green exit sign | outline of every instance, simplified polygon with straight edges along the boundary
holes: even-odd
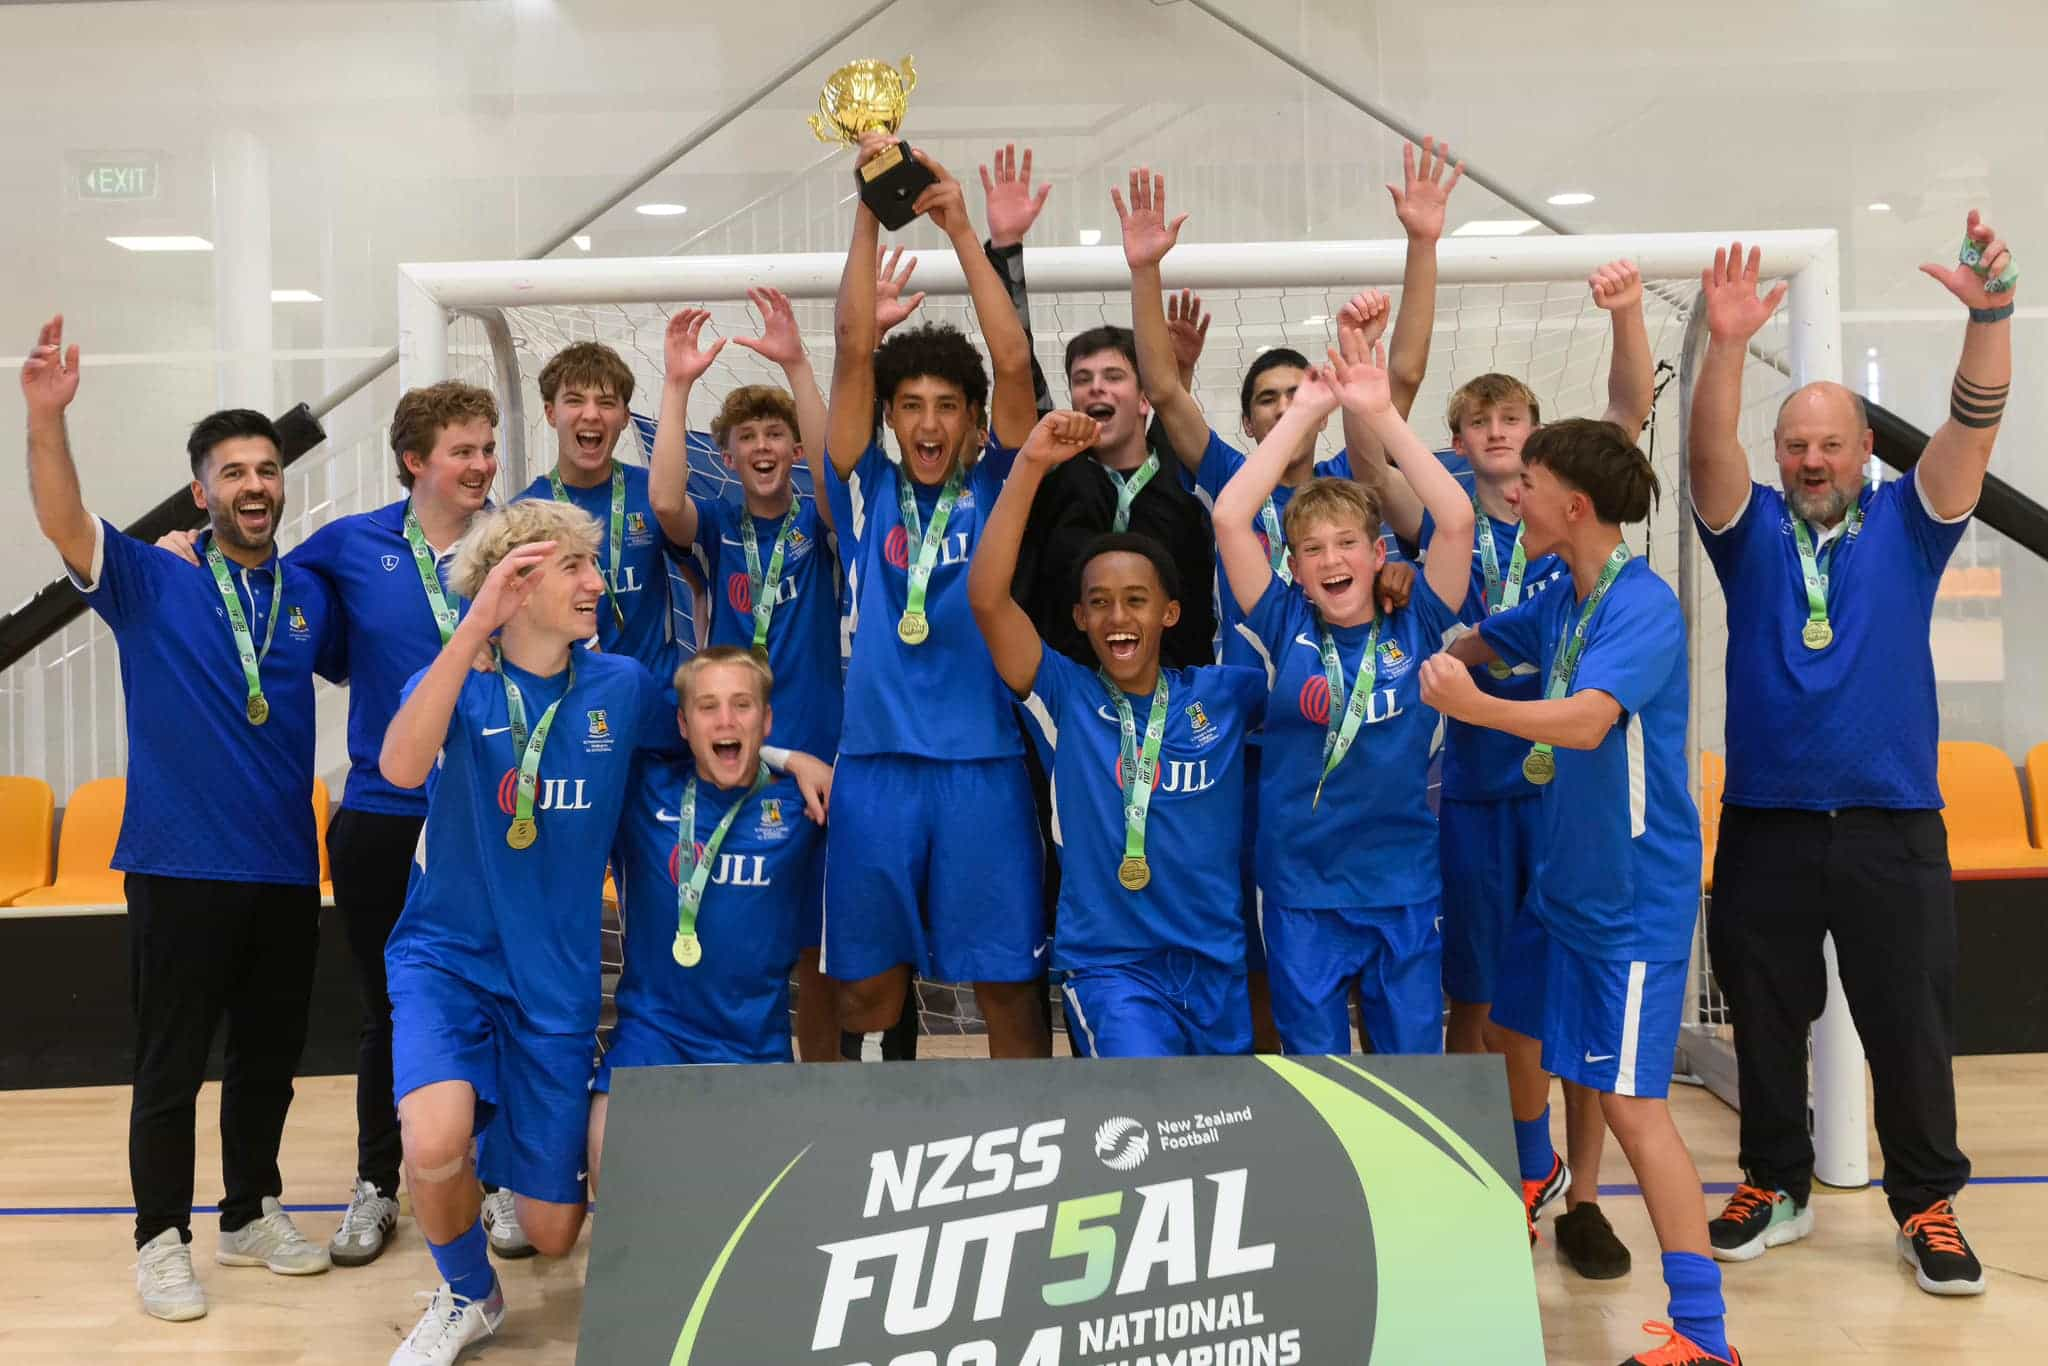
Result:
[[[158,166],[154,161],[142,160],[87,161],[74,167],[74,185],[79,196],[88,200],[151,200],[159,197],[160,183]]]

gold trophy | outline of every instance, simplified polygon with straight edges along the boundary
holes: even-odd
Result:
[[[900,70],[874,58],[857,60],[834,71],[820,91],[820,113],[809,118],[810,127],[820,141],[857,145],[863,134],[871,132],[895,133],[904,119],[909,95],[918,81],[911,56],[904,57]],[[908,141],[898,140],[894,147],[857,169],[856,176],[863,202],[886,228],[898,230],[916,218],[913,206],[919,196],[936,178],[912,157]]]

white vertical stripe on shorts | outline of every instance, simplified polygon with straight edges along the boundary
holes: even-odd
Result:
[[[1626,736],[1630,839],[1642,836],[1646,829],[1646,779],[1644,738],[1640,714],[1632,714],[1627,727]]]
[[[1079,1025],[1086,1042],[1087,1056],[1093,1057],[1099,1056],[1094,1035],[1086,1017],[1078,996],[1070,984],[1062,984],[1062,990],[1075,1021]]]
[[[1644,989],[1648,964],[1644,961],[1631,961],[1629,971],[1614,1094],[1632,1097],[1637,1094],[1636,1072]]]

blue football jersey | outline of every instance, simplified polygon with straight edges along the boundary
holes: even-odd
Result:
[[[695,818],[699,849],[736,802],[744,802],[719,851],[695,922],[704,957],[693,968],[681,968],[671,955],[678,924],[678,877],[688,872],[680,857],[678,834],[683,791],[695,768],[689,759],[643,755],[636,761],[614,856],[624,929],[624,966],[615,995],[620,1017],[652,1021],[667,1035],[686,1044],[686,1058],[694,1063],[787,1061],[790,1057],[789,978],[798,954],[805,918],[815,923],[823,873],[824,830],[809,820],[795,780],[778,776],[751,798],[745,788],[728,791],[699,780]]]
[[[101,520],[90,576],[70,575],[88,606],[108,623],[118,648],[128,752],[124,814],[112,866],[122,871],[181,878],[305,885],[318,883],[318,848],[312,804],[315,725],[313,674],[346,679],[347,636],[324,579],[283,562],[283,604],[277,604],[278,556],[254,570],[228,561],[230,579],[257,651],[271,634],[258,671],[270,715],[260,727],[248,722],[248,688],[222,597],[210,570],[126,535]],[[206,532],[194,549],[204,559],[211,534]]]
[[[1700,904],[1701,831],[1685,768],[1689,694],[1684,621],[1675,594],[1643,559],[1626,563],[1594,611],[1570,693],[1604,691],[1622,707],[1622,715],[1594,750],[1555,749],[1555,779],[1542,787],[1541,851],[1531,902],[1551,934],[1584,954],[1607,959],[1668,961],[1687,957]],[[1571,589],[1553,589],[1481,624],[1481,634],[1507,662],[1533,664],[1547,681],[1551,660],[1575,626],[1582,602]]]
[[[1258,725],[1266,703],[1264,679],[1257,670],[1214,666],[1167,670],[1168,708],[1144,842],[1152,880],[1136,893],[1121,886],[1117,876],[1125,851],[1121,726],[1116,708],[1098,674],[1043,645],[1038,673],[1024,707],[1051,772],[1055,839],[1060,847],[1061,880],[1053,966],[1063,969],[1125,964],[1169,949],[1195,953],[1223,965],[1241,968],[1245,952],[1241,878],[1245,736]],[[1128,696],[1141,745],[1154,698],[1149,694]]]
[[[1418,574],[1410,604],[1385,619],[1379,637],[1375,680],[1363,722],[1346,757],[1324,783],[1319,804],[1315,800],[1328,719],[1342,710],[1357,677],[1371,624],[1331,630],[1343,670],[1345,696],[1332,696],[1320,649],[1322,622],[1302,590],[1273,579],[1239,633],[1266,667],[1270,688],[1260,780],[1256,861],[1260,889],[1269,901],[1297,909],[1379,908],[1412,905],[1440,894],[1437,829],[1427,798],[1429,756],[1439,717],[1420,697],[1420,661],[1440,649],[1443,635],[1458,619]]]
[[[554,700],[561,698],[541,759],[535,805],[538,840],[526,850],[510,849],[506,836],[515,814],[517,768],[503,681],[494,673],[472,672],[464,682],[437,765],[427,784],[428,812],[405,906],[387,944],[387,963],[435,966],[516,1003],[530,1023],[543,1032],[594,1031],[599,1023],[601,902],[607,857],[617,831],[636,747],[672,750],[680,745],[672,694],[636,659],[577,649],[573,690],[566,671],[544,679],[507,665],[506,672],[520,689],[528,724],[535,724]],[[407,697],[420,680],[417,674],[402,690]]]
[[[767,641],[768,661],[774,676],[772,743],[830,760],[837,752],[845,687],[839,657],[837,563],[827,542],[828,531],[814,501],[799,498],[797,518],[786,549]],[[749,515],[744,507],[716,497],[695,496],[698,515],[697,549],[704,557],[712,590],[710,644],[751,647],[754,637],[754,602],[739,520]],[[783,519],[753,518],[762,575],[767,572]]]
[[[600,528],[598,564],[608,583],[615,586],[618,612],[613,609],[614,593],[607,592],[597,611],[599,648],[605,653],[629,656],[641,662],[666,682],[681,660],[671,613],[671,556],[682,554],[664,535],[648,501],[648,469],[614,460],[625,476],[624,518],[618,567],[611,564],[610,543],[611,478],[591,488],[563,485],[570,502],[595,517]],[[553,499],[551,480],[543,473],[518,495],[519,499]]]
[[[950,760],[1005,758],[1022,755],[1023,745],[1011,694],[1000,679],[967,601],[968,565],[983,524],[1013,466],[1017,453],[992,441],[970,471],[947,522],[927,590],[928,639],[914,647],[899,640],[897,625],[907,605],[908,569],[916,553],[900,515],[897,479],[904,477],[879,443],[870,445],[847,480],[828,469],[828,494],[847,572],[853,648],[847,672],[841,752],[853,755],[891,754]],[[914,485],[921,525],[928,527],[941,489]]]

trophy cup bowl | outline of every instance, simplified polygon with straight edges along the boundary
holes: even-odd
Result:
[[[819,114],[809,117],[810,128],[820,141],[857,145],[864,134],[879,132],[893,135],[900,127],[907,111],[908,96],[918,84],[913,59],[906,55],[900,70],[874,58],[853,61],[833,72],[820,91]],[[889,230],[900,229],[915,218],[914,201],[936,178],[911,156],[910,144],[898,139],[895,146],[859,168],[855,176],[864,203]]]

